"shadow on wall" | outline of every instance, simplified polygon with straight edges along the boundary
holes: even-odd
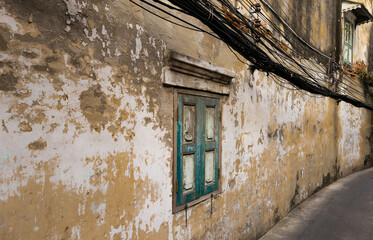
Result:
[[[373,112],[371,112],[371,120],[370,120],[372,128],[371,131],[369,139],[370,150],[370,154],[365,157],[364,162],[364,167],[369,168],[369,167],[373,167]],[[369,53],[369,58],[371,58],[370,54]],[[371,50],[373,47],[371,46],[370,46]],[[371,60],[372,59],[369,59],[369,63]],[[372,33],[370,38],[372,38]],[[371,69],[370,71],[372,71]]]
[[[373,71],[373,27],[371,27],[370,32],[369,42],[368,53],[368,60],[367,65],[368,71]],[[367,167],[373,167],[373,131],[372,129],[369,139],[370,147],[370,155],[366,156],[364,160],[364,166]],[[371,124],[373,130],[373,112],[373,111],[371,111]]]
[[[369,42],[368,55],[368,64],[367,62],[368,67],[368,71],[373,71],[373,27],[371,27],[370,32]]]
[[[288,0],[286,5],[281,4],[276,0],[267,0],[281,18],[286,21],[289,25],[303,40],[326,54],[332,53],[338,55],[339,47],[335,48],[338,44],[338,40],[336,40],[339,31],[336,20],[340,17],[341,6],[338,0],[326,1],[290,0]],[[292,39],[292,47],[304,57],[309,57],[316,58],[321,63],[328,64],[327,60],[323,57],[315,53],[309,49],[294,36],[292,32],[285,27],[284,30],[286,35]],[[329,11],[329,16],[326,18],[321,18],[326,9],[336,9],[336,11]],[[302,14],[307,11],[310,14]]]

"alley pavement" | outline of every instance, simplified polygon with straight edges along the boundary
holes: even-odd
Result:
[[[299,205],[261,238],[259,240],[273,240],[277,239],[292,240],[363,240],[373,240],[373,168],[371,168],[360,172],[352,174],[330,185],[312,196],[307,200]]]

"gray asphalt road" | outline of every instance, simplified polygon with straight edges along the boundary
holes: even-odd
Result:
[[[373,168],[347,176],[317,193],[301,204],[292,211],[259,240],[270,240],[279,239],[294,240],[303,239],[307,240],[311,239],[320,240],[373,240]]]

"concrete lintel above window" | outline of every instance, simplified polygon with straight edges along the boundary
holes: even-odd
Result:
[[[229,87],[231,80],[235,77],[235,73],[231,71],[211,64],[211,63],[193,58],[173,51],[167,50],[165,54],[167,58],[167,65],[163,68],[162,81],[164,85],[193,89],[217,93],[225,95],[229,95]]]
[[[354,24],[358,25],[369,22],[373,21],[373,17],[372,15],[364,5],[364,4],[357,2],[344,0],[342,3],[342,12],[346,13],[349,12],[350,12],[356,16],[356,20]]]

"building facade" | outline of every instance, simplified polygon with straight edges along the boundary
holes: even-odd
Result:
[[[188,30],[158,17],[127,0],[100,1],[70,0],[49,1],[39,0],[0,0],[0,239],[257,239],[295,206],[326,185],[353,172],[372,166],[372,120],[370,111],[328,98],[285,87],[267,73],[250,68],[223,42],[205,33]],[[321,52],[348,66],[363,60],[368,70],[372,67],[372,48],[370,44],[373,34],[371,22],[372,1],[270,0],[267,1],[300,37]],[[194,18],[175,12],[180,17],[207,31],[207,27]],[[139,1],[134,2],[170,20],[164,13]],[[277,23],[287,34],[291,34],[283,24]],[[315,59],[322,67],[328,64]],[[301,52],[301,46],[293,46]],[[356,83],[364,86],[357,78]]]

